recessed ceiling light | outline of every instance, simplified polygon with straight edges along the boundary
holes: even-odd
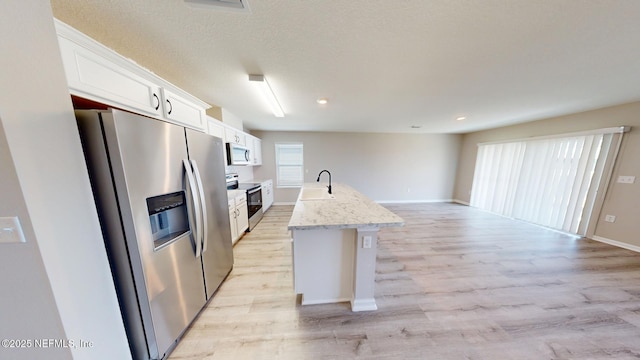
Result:
[[[318,100],[317,98],[317,103],[323,105],[327,104],[328,103],[328,99],[326,98],[319,98]]]
[[[458,121],[462,121],[466,119],[466,117],[464,116],[460,116],[455,119]]]
[[[411,128],[414,129],[418,129],[422,127],[421,125],[411,125]]]

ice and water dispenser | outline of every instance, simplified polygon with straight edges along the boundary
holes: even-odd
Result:
[[[177,192],[151,197],[146,199],[153,237],[154,243],[154,249],[157,250],[170,243],[190,230],[186,201],[184,191]]]

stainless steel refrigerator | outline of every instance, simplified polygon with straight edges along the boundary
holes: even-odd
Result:
[[[76,115],[104,236],[105,243],[132,352],[134,359],[163,359],[174,348],[182,334],[215,292],[232,268],[233,260],[224,167],[223,143],[220,139],[180,126],[118,110],[99,111],[79,110]]]

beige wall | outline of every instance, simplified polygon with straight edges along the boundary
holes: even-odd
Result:
[[[9,349],[0,348],[0,359],[128,359],[130,355],[90,186],[56,36],[50,3],[46,0],[0,1],[0,36],[3,54],[0,58],[0,115],[7,143],[0,146],[4,165],[8,153],[15,169],[7,168],[0,169],[0,177],[11,176],[14,180],[0,183],[1,199],[13,202],[2,210],[4,216],[20,215],[24,220],[26,244],[3,245],[0,252],[20,257],[25,262],[16,267],[13,262],[0,262],[2,278],[0,320],[1,338],[18,339],[48,338],[93,341],[92,348],[44,349],[47,354],[39,354],[35,348],[13,352]],[[8,282],[25,288],[6,287]],[[13,192],[15,197],[3,197]]]
[[[315,182],[319,172],[327,168],[332,174],[333,181],[350,185],[375,201],[395,202],[439,201],[452,199],[461,135],[405,134],[351,133],[308,132],[254,132],[254,135],[262,139],[263,166],[254,167],[254,178],[259,179],[274,179],[275,202],[294,202],[299,189],[276,189],[275,162],[275,142],[303,142],[304,148],[305,182]],[[329,182],[325,173],[320,182]]]
[[[2,275],[0,279],[0,287],[2,294],[0,301],[0,339],[24,339],[65,338],[64,332],[60,318],[37,243],[33,241],[35,237],[8,146],[0,117],[0,198],[0,217],[18,217],[26,240],[25,243],[0,244],[0,265]],[[0,348],[0,358],[23,359],[43,358],[54,359],[71,359],[71,354],[67,348],[48,349],[42,348],[22,349]]]
[[[454,192],[454,198],[463,202],[469,202],[473,178],[478,143],[501,140],[573,132],[585,130],[626,125],[632,126],[632,131],[625,135],[616,165],[614,169],[613,180],[607,192],[602,212],[595,231],[596,236],[635,246],[640,246],[640,239],[637,235],[640,231],[640,224],[635,210],[640,202],[640,102],[627,104],[527,123],[523,124],[467,134],[463,136]],[[632,175],[638,177],[635,184],[619,184],[614,181],[620,175]],[[617,216],[615,223],[608,223],[603,221],[605,213]]]

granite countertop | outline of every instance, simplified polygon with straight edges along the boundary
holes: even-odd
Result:
[[[375,227],[373,228],[404,226],[404,220],[389,210],[371,200],[348,185],[342,184],[332,184],[332,192],[335,199],[311,200],[301,200],[299,196],[294,208],[288,227],[289,230],[345,229],[354,228]],[[326,190],[326,186],[315,183],[304,184],[303,189],[310,188],[322,188]]]
[[[234,199],[237,197],[243,195],[241,194],[246,194],[246,191],[244,190],[240,190],[234,189],[232,190],[228,189],[227,191],[228,195],[228,199]]]

